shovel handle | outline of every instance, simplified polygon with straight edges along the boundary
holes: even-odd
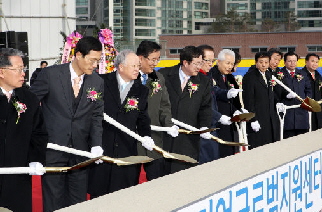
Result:
[[[300,96],[293,91],[282,82],[279,80],[273,75],[272,78],[274,80],[281,86],[290,93],[295,93],[296,94],[296,98],[302,102],[304,101]]]

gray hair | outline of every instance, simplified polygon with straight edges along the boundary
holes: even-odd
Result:
[[[218,60],[223,61],[227,58],[225,58],[226,55],[230,55],[234,58],[235,58],[235,54],[234,51],[233,51],[229,49],[224,49],[220,51],[218,55]]]
[[[9,48],[4,48],[0,49],[0,67],[3,67],[12,66],[11,61],[9,59],[10,56],[19,56],[23,58],[25,56],[23,52],[17,49]]]
[[[114,65],[118,71],[119,67],[119,65],[122,64],[126,63],[125,62],[125,58],[126,60],[127,55],[132,53],[135,54],[135,52],[134,51],[129,49],[126,49],[124,50],[120,52],[119,52],[114,61]]]

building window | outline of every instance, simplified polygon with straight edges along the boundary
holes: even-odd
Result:
[[[322,27],[322,21],[320,20],[299,20],[298,23],[299,23],[301,27]]]
[[[170,54],[181,54],[179,53],[183,50],[181,49],[169,49]]]
[[[208,18],[208,13],[207,12],[203,12],[195,11],[194,13],[194,17],[198,19],[204,18]]]
[[[248,10],[248,4],[246,3],[228,3],[227,5],[227,9],[229,10],[233,9],[238,10]]]
[[[200,10],[208,10],[209,8],[209,4],[208,3],[196,2],[193,4],[195,5],[195,9]]]
[[[306,51],[311,52],[322,52],[322,45],[308,45],[307,48],[308,50]]]
[[[81,6],[88,5],[88,0],[76,0],[76,6]]]
[[[263,2],[262,5],[262,10],[268,10],[272,9],[272,3],[270,2]]]
[[[310,18],[315,17],[322,17],[322,11],[320,10],[299,10],[297,16],[302,18],[306,17]]]
[[[155,6],[155,0],[135,0],[135,6]]]
[[[84,8],[76,8],[76,14],[88,14],[88,8],[86,7],[82,7]]]
[[[152,17],[155,17],[155,10],[143,9],[136,9],[135,14],[135,16]]]
[[[298,8],[321,8],[322,6],[322,2],[320,1],[298,1],[297,4],[298,4]]]
[[[135,26],[141,26],[154,27],[155,25],[155,19],[135,19]]]
[[[135,36],[155,36],[155,30],[153,29],[136,29],[135,32]]]
[[[254,53],[262,52],[267,51],[267,47],[251,47],[251,52]]]
[[[278,48],[279,48],[281,52],[285,53],[290,52],[295,52],[296,48],[295,46],[278,46]]]

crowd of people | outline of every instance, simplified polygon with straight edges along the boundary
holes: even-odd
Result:
[[[15,211],[31,211],[31,175],[42,175],[44,211],[49,212],[87,200],[87,194],[94,198],[138,184],[141,164],[122,166],[97,160],[95,164],[65,173],[45,173],[44,167],[70,167],[87,159],[83,157],[46,148],[47,142],[90,152],[95,156],[104,155],[115,158],[142,155],[150,156],[154,161],[143,164],[148,181],[204,163],[236,154],[240,150],[235,147],[217,143],[210,139],[214,136],[226,141],[239,142],[236,128],[231,118],[244,113],[254,113],[255,117],[247,122],[247,132],[250,149],[280,140],[280,125],[277,106],[301,104],[299,97],[303,99],[307,97],[317,100],[321,99],[322,76],[317,71],[320,56],[311,52],[305,57],[306,65],[302,70],[297,68],[298,55],[294,52],[284,54],[277,49],[255,53],[255,65],[249,68],[240,85],[233,75],[242,58],[238,53],[228,49],[224,49],[218,53],[216,62],[214,49],[210,45],[186,46],[181,50],[179,65],[155,70],[160,58],[161,45],[152,41],[142,41],[135,52],[131,50],[122,50],[116,57],[114,63],[116,71],[109,74],[97,74],[96,69],[101,59],[102,45],[98,39],[91,37],[84,37],[77,43],[74,53],[74,60],[70,63],[50,66],[37,70],[30,88],[23,86],[25,73],[24,65],[22,61],[23,54],[17,49],[0,49],[0,167],[30,167],[30,175],[0,175],[0,207],[5,207]],[[308,132],[309,128],[308,111],[301,107],[287,110],[283,132],[285,138]],[[220,128],[215,131],[199,134],[180,134],[179,127],[172,123],[173,118],[201,130],[212,128]],[[188,156],[200,162],[196,164],[165,158],[154,150],[155,145],[167,151]],[[103,120],[104,113],[140,136],[144,139],[139,142],[107,121]],[[311,130],[322,128],[322,119],[321,112],[312,112]],[[166,127],[168,132],[151,131],[151,125]],[[273,75],[293,91],[287,91],[273,79]],[[285,66],[281,70],[278,66],[283,58]]]

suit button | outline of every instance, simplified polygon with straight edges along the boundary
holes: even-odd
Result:
[[[115,147],[118,147],[118,143],[115,143]]]

